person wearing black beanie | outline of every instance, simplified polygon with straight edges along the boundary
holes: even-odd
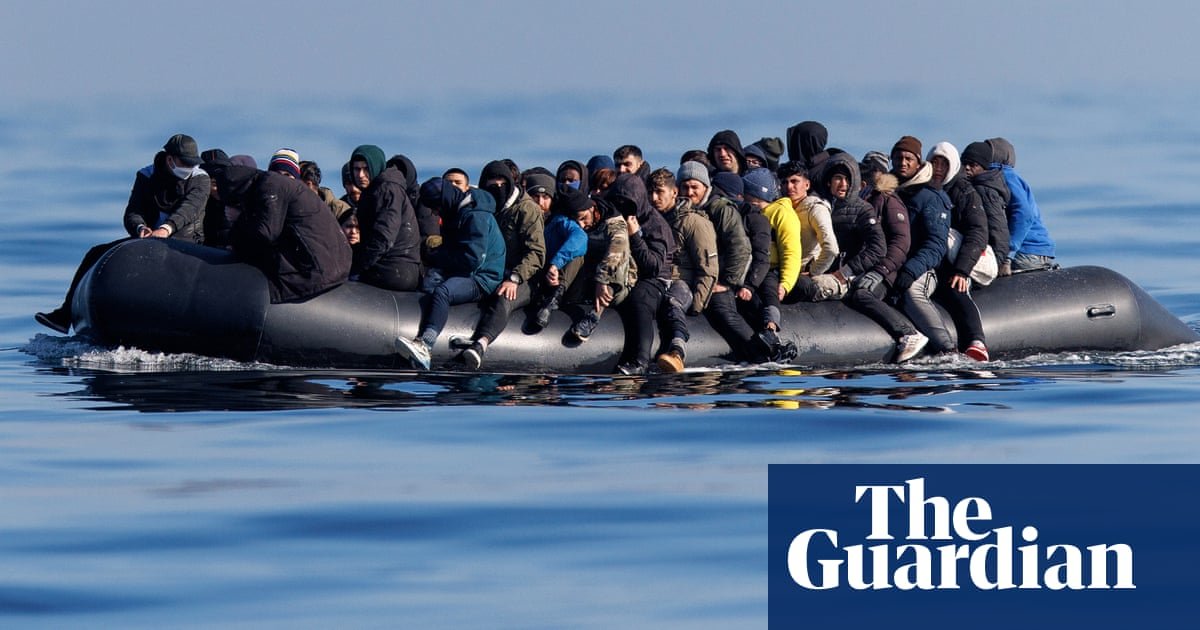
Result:
[[[538,277],[539,281],[535,287],[537,308],[533,322],[538,330],[548,327],[553,311],[558,309],[563,296],[573,283],[583,265],[588,243],[588,231],[599,219],[595,201],[582,191],[563,187],[554,198],[552,209],[544,230],[548,262],[544,270]]]

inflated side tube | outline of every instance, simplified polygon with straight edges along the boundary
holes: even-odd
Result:
[[[396,338],[416,336],[420,318],[420,293],[392,292],[352,281],[301,303],[269,304],[266,279],[257,269],[237,261],[227,252],[169,239],[143,239],[123,242],[105,255],[82,280],[73,305],[76,330],[104,344],[133,346],[152,351],[183,352],[305,367],[409,367],[396,353]],[[1025,356],[1039,352],[1152,350],[1200,340],[1199,336],[1128,279],[1103,267],[1081,267],[1013,275],[974,291],[992,358]],[[587,343],[572,343],[566,333],[577,310],[556,311],[548,328],[531,335],[524,330],[529,314],[524,310],[515,311],[505,332],[489,346],[485,360],[486,370],[507,372],[612,373],[624,343],[620,316],[610,308]],[[799,353],[793,363],[806,366],[847,366],[890,361],[895,343],[876,323],[840,302],[784,305],[782,337],[796,343]],[[729,347],[701,317],[689,317],[688,366],[713,366],[735,361]],[[447,363],[454,356],[446,341],[453,335],[470,335],[480,314],[478,304],[455,306],[434,352],[434,366]]]

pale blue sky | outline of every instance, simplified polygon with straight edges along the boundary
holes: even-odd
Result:
[[[915,82],[924,87],[950,80],[956,89],[1079,86],[1150,86],[1195,85],[1200,77],[1195,27],[1200,21],[1200,5],[1190,2],[1069,1],[955,2],[912,1],[749,2],[694,0],[683,2],[568,2],[362,1],[350,3],[211,1],[54,1],[29,3],[1,0],[0,5],[0,85],[7,101],[64,101],[94,97],[172,96],[184,99],[249,99],[338,94],[401,98],[424,92],[595,89],[605,92],[672,90],[757,90],[809,81],[860,86],[875,83]]]

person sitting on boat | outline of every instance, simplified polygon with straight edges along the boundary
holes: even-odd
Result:
[[[619,372],[627,375],[644,374],[648,366],[655,335],[655,326],[660,310],[667,307],[674,239],[667,221],[651,205],[642,179],[634,174],[621,174],[607,192],[606,199],[625,219],[631,256],[637,267],[637,281],[626,300],[619,306],[625,333],[625,345],[617,366]],[[681,370],[685,354],[683,345],[689,337],[685,328],[673,330],[670,339],[662,340],[669,345],[658,354],[672,353]],[[683,322],[672,322],[685,327]]]
[[[1010,193],[1007,211],[1010,240],[1008,265],[1012,271],[1047,269],[1054,267],[1055,244],[1042,221],[1040,210],[1029,185],[1015,170],[1015,147],[1001,136],[987,140],[993,151],[991,168],[1000,169]],[[1008,270],[1002,267],[1001,274]]]
[[[421,305],[422,315],[418,335],[412,339],[397,338],[397,351],[417,368],[427,371],[430,367],[431,352],[448,319],[450,306],[477,301],[482,297],[495,292],[500,285],[505,271],[505,239],[494,216],[495,202],[491,194],[478,188],[465,192],[444,178],[433,178],[422,185],[420,195],[422,203],[435,210],[442,219],[442,242],[431,251],[430,268],[423,279]]]
[[[589,176],[588,194],[595,196],[602,196],[615,180],[617,175],[615,162],[610,156],[601,154],[589,159],[586,165]]]
[[[1006,209],[1010,200],[1010,194],[1002,170],[990,168],[993,153],[991,145],[978,140],[967,145],[961,155],[962,170],[980,197],[987,220],[988,243],[992,248],[1000,267],[1000,275],[1011,275],[1009,256],[1010,239]]]
[[[469,174],[464,170],[457,167],[451,167],[443,173],[442,178],[445,182],[464,192],[469,192],[472,188],[470,181]]]
[[[692,206],[713,224],[718,246],[718,276],[704,314],[710,325],[734,348],[754,337],[755,332],[738,311],[736,293],[743,285],[751,259],[751,245],[741,213],[733,202],[713,194],[708,171],[702,163],[690,161],[680,166],[676,177],[681,195],[688,199]]]
[[[583,265],[584,277],[590,280],[591,291],[585,291],[583,315],[573,323],[568,332],[577,342],[586,342],[597,327],[605,309],[623,304],[638,280],[638,269],[631,252],[627,219],[605,200],[590,199],[591,205],[575,202],[582,207],[574,216],[587,233],[587,251]],[[561,200],[564,206],[572,205],[572,188],[561,185],[556,193],[556,200]],[[568,283],[564,296],[569,302],[572,293],[581,292],[575,286],[588,289],[589,283]]]
[[[922,351],[929,340],[913,324],[905,315],[883,300],[890,292],[899,269],[906,263],[911,243],[911,234],[908,209],[896,193],[899,183],[897,176],[891,172],[877,173],[867,200],[874,210],[876,220],[880,222],[885,238],[885,251],[872,268],[852,278],[847,295],[847,304],[866,315],[882,327],[896,342],[895,362],[909,361]],[[846,248],[847,244],[839,240],[839,247]],[[896,159],[897,152],[893,151],[892,160]],[[822,180],[832,183],[833,177]]]
[[[356,212],[359,220],[362,240],[360,248],[355,252],[351,275],[368,284],[395,291],[411,291],[420,287],[420,234],[414,209],[406,191],[407,182],[402,172],[396,166],[386,167],[383,149],[373,145],[360,145],[351,154],[350,165],[355,184],[363,191]]]
[[[485,191],[491,194],[498,208],[495,217],[504,238],[506,255],[504,279],[493,293],[485,297],[481,317],[470,339],[451,339],[451,346],[462,350],[459,356],[470,369],[478,369],[488,346],[503,332],[513,311],[529,304],[531,297],[531,280],[545,266],[546,250],[543,215],[540,206],[517,186],[509,166],[502,161],[493,161],[485,165],[478,180]]]
[[[780,195],[777,177],[764,167],[748,171],[743,178],[744,201],[739,206],[751,246],[751,260],[743,285],[736,290],[739,310],[753,329],[751,338],[725,339],[742,359],[754,362],[772,361],[781,362],[791,359],[795,353],[794,345],[782,342],[777,334],[782,328],[781,300],[798,277],[802,252],[799,234],[800,224],[788,198]]]
[[[830,157],[823,171],[825,178],[820,187],[828,192],[832,206],[830,221],[838,247],[838,254],[829,272],[807,276],[801,275],[797,282],[797,288],[789,296],[789,300],[810,301],[841,300],[847,295],[850,285],[857,277],[875,268],[886,252],[887,244],[882,226],[876,217],[875,209],[857,193],[861,188],[859,165],[845,152]],[[790,167],[783,165],[779,171],[784,172]]]
[[[555,196],[556,186],[553,176],[540,173],[527,173],[524,177],[523,186],[526,193],[542,210],[544,223],[550,221],[550,215]]]
[[[956,351],[948,325],[931,299],[938,283],[936,271],[946,256],[951,208],[951,203],[945,192],[932,183],[933,165],[921,159],[921,142],[913,136],[903,136],[893,148],[891,156],[893,172],[899,180],[898,195],[908,210],[911,240],[907,259],[897,273],[892,287],[903,305],[904,311],[920,332],[929,339],[929,344],[936,353]]]
[[[558,309],[567,291],[572,285],[583,267],[588,245],[588,231],[598,219],[595,202],[588,194],[564,187],[553,199],[553,212],[544,214],[545,221],[544,236],[549,261],[538,277],[538,281],[533,288],[536,292],[535,302],[537,306],[534,322],[537,329],[542,329],[549,325],[551,314]]]
[[[718,132],[711,138],[706,152],[710,162],[715,168],[715,172],[729,172],[740,176],[745,174],[747,170],[744,150],[741,142],[736,132],[727,129]]]
[[[935,300],[944,306],[953,319],[958,331],[959,350],[974,360],[986,362],[989,358],[980,312],[970,292],[972,282],[971,273],[982,255],[995,256],[986,250],[988,241],[987,217],[980,197],[966,175],[960,171],[959,152],[950,142],[939,142],[930,150],[926,161],[933,166],[931,185],[942,188],[951,201],[950,226],[962,235],[957,257],[944,259],[939,268],[939,286],[934,295]]]
[[[711,295],[718,271],[717,245],[715,232],[711,223],[707,218],[693,210],[687,198],[679,195],[674,174],[664,167],[651,172],[650,203],[664,218],[671,227],[675,247],[672,252],[673,270],[666,304],[656,315],[661,329],[670,331],[673,337],[680,337],[679,348],[672,348],[658,357],[657,364],[663,372],[677,372],[683,369],[685,335],[687,331],[685,314],[697,315],[703,312]],[[676,334],[677,329],[685,334]]]
[[[342,183],[345,194],[340,199],[345,202],[353,209],[357,209],[358,203],[362,194],[362,189],[359,188],[353,175],[350,161],[346,162],[342,168]]]
[[[786,138],[788,160],[802,162],[808,172],[811,182],[820,182],[825,180],[821,171],[825,161],[839,150],[827,148],[828,136],[828,129],[818,121],[803,121],[787,129]],[[827,192],[818,188],[817,193],[822,196],[826,196]]]
[[[231,210],[230,246],[237,258],[258,268],[267,278],[271,303],[302,301],[340,285],[348,279],[352,258],[351,249],[339,225],[326,204],[301,181],[272,171],[263,171],[239,165],[211,165],[212,177],[216,184],[217,196]]]
[[[124,226],[130,238],[174,238],[197,243],[203,243],[204,214],[211,189],[211,179],[199,166],[201,161],[195,140],[186,134],[176,134],[169,138],[161,150],[156,154],[152,163],[137,172],[124,214]],[[128,239],[122,239],[95,246],[87,252],[77,269],[61,306],[47,313],[40,312],[35,314],[36,321],[62,334],[68,333],[72,324],[72,303],[77,286],[84,275],[111,248]]]

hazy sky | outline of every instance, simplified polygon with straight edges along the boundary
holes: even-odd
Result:
[[[0,0],[0,84],[6,101],[65,101],[99,96],[245,99],[338,94],[399,98],[429,92],[523,90],[675,91],[693,89],[764,90],[807,82],[853,84],[950,81],[950,89],[994,89],[1000,86],[1055,87],[1062,84],[1107,86],[1195,84],[1200,77],[1200,57],[1195,28],[1200,21],[1200,4],[1192,2],[1066,1],[977,2],[867,1],[789,2],[635,1],[571,2],[359,1],[355,2],[255,1],[53,1],[32,3]]]

